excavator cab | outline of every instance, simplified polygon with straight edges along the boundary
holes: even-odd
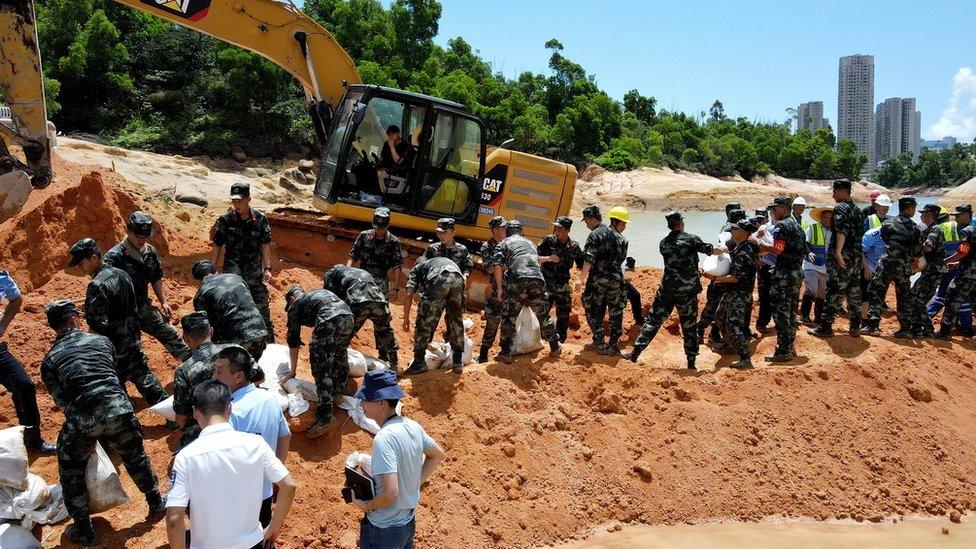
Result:
[[[461,223],[475,223],[479,212],[486,153],[484,124],[462,105],[433,97],[384,87],[351,84],[335,112],[328,132],[315,188],[316,199],[322,209],[338,217],[369,221],[374,207],[385,206],[397,213],[428,218],[453,217]],[[399,143],[386,133],[390,128],[399,130]]]

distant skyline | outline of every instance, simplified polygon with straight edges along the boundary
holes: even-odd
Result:
[[[526,70],[547,74],[549,53],[543,43],[555,37],[565,46],[564,55],[580,63],[613,98],[620,100],[630,88],[658,98],[658,107],[695,114],[707,110],[716,98],[723,102],[727,116],[781,122],[789,118],[785,111],[807,101],[821,101],[832,127],[837,128],[837,70],[839,57],[859,53],[875,55],[875,105],[891,97],[915,97],[922,116],[922,138],[935,140],[950,135],[969,143],[976,137],[976,60],[972,43],[976,11],[962,2],[887,1],[879,4],[833,0],[815,3],[763,0],[741,3],[705,1],[680,3],[622,0],[599,3],[576,0],[525,2],[498,0],[491,3],[444,0],[437,43],[446,46],[448,39],[461,35],[498,71],[511,78]]]

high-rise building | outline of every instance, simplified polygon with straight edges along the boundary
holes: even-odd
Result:
[[[867,170],[872,172],[876,164],[875,158],[874,87],[874,55],[858,55],[841,57],[839,62],[838,95],[837,140],[851,140],[857,147],[858,152],[868,157]]]
[[[921,142],[920,149],[931,149],[935,151],[939,151],[945,149],[955,146],[959,142],[956,138],[951,136],[947,136],[940,140],[924,140]]]
[[[798,133],[803,130],[808,130],[812,132],[822,128],[829,128],[829,123],[827,119],[823,117],[823,101],[815,101],[800,104],[797,110],[797,119],[796,132]]]
[[[912,154],[913,159],[917,159],[920,152],[921,141],[920,136],[921,117],[920,112],[916,110],[916,98],[890,98],[877,105],[875,114],[876,122],[875,134],[876,138],[875,155],[876,162],[895,157],[907,152]]]

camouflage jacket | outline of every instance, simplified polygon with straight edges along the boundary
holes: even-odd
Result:
[[[802,269],[802,262],[807,252],[806,236],[804,231],[794,217],[791,215],[776,223],[771,232],[774,243],[774,253],[776,253],[776,272],[791,272],[800,273]]]
[[[912,259],[921,255],[922,235],[921,230],[911,218],[901,215],[888,218],[883,222],[880,233],[882,239],[886,245],[883,257],[902,262],[908,267]]]
[[[449,259],[441,257],[437,257],[432,259],[427,259],[423,261],[418,261],[410,271],[406,287],[410,290],[417,291],[423,291],[427,284],[435,282],[442,274],[449,273],[453,273],[457,274],[459,279],[461,278],[461,271],[455,262]]]
[[[130,278],[124,271],[104,264],[96,273],[88,285],[84,307],[85,316],[91,331],[109,338],[118,352],[122,352],[134,343],[140,340],[140,324],[135,291]]]
[[[661,288],[666,292],[678,294],[697,294],[703,289],[700,280],[698,254],[712,254],[714,246],[703,241],[696,235],[673,229],[660,243],[660,252],[664,260],[664,273],[662,279]]]
[[[729,275],[737,277],[737,282],[729,284],[730,289],[742,295],[752,295],[757,272],[756,259],[760,252],[759,247],[753,242],[746,240],[739,244],[732,252],[732,263]]]
[[[967,249],[967,254],[960,259],[958,267],[958,276],[968,279],[976,279],[976,261],[973,260],[976,255],[976,228],[971,224],[958,230],[960,246],[959,244],[959,250]]]
[[[538,247],[538,256],[543,257],[554,255],[559,256],[559,262],[542,264],[542,270],[548,285],[553,286],[560,286],[570,283],[570,271],[574,264],[578,269],[582,269],[584,261],[584,255],[577,242],[568,238],[566,242],[559,242],[555,235],[549,234],[542,239]]]
[[[213,378],[213,361],[218,352],[228,346],[224,344],[218,344],[208,341],[199,346],[188,359],[178,366],[174,374],[173,395],[173,407],[174,413],[191,418],[183,430],[185,430],[195,424],[192,411],[192,392],[197,385]]]
[[[506,282],[523,279],[532,279],[545,280],[539,260],[538,252],[532,242],[520,235],[513,235],[504,239],[497,247],[498,264],[503,268]]]
[[[490,286],[492,290],[492,297],[498,297],[498,291],[495,279],[493,273],[493,269],[495,265],[499,264],[499,259],[496,253],[499,242],[492,237],[483,244],[479,250],[478,255],[482,257],[483,262],[483,266],[488,275]]]
[[[926,262],[925,272],[930,273],[938,273],[942,274],[946,273],[948,269],[944,262],[945,254],[944,248],[945,244],[945,237],[941,227],[934,223],[923,232],[923,246],[929,246],[930,252],[923,252]]]
[[[376,283],[373,277],[366,270],[336,264],[325,273],[323,287],[333,293],[348,304],[355,304],[371,302],[380,303],[386,303],[387,299],[383,292]]]
[[[294,301],[288,309],[287,314],[287,344],[292,348],[302,347],[301,334],[301,326],[314,327],[319,323],[341,315],[353,316],[351,308],[335,294],[328,290],[322,289],[308,292]]]
[[[835,204],[832,221],[831,236],[828,246],[828,256],[833,255],[836,249],[836,239],[839,234],[845,234],[845,243],[842,255],[852,258],[860,258],[862,251],[862,239],[864,232],[865,218],[863,212],[849,199]]]
[[[218,217],[211,230],[214,246],[224,246],[224,255],[222,271],[239,274],[247,281],[261,280],[263,273],[262,245],[271,243],[272,239],[270,223],[264,214],[252,208],[248,219],[241,219],[234,209]]]
[[[590,264],[589,276],[613,279],[623,281],[623,273],[622,266],[626,259],[628,250],[628,242],[623,236],[607,226],[601,223],[591,231],[587,238],[584,248],[585,261]]]
[[[206,311],[213,330],[213,341],[221,343],[239,343],[267,336],[267,328],[244,280],[237,274],[226,273],[211,275],[204,279],[193,301],[194,309],[198,311]]]
[[[348,254],[351,259],[359,262],[359,267],[371,274],[374,278],[387,280],[389,270],[401,267],[403,263],[403,252],[398,238],[388,231],[386,237],[380,240],[375,234],[375,228],[360,232]]]
[[[41,378],[55,403],[62,408],[67,419],[85,425],[95,425],[99,420],[133,412],[133,407],[116,373],[114,354],[115,350],[111,342],[105,337],[71,328],[58,334],[52,347],[43,358],[40,368]]]
[[[453,246],[447,247],[438,242],[430,245],[425,251],[424,257],[429,259],[434,258],[441,257],[450,259],[455,262],[463,274],[469,274],[473,266],[473,262],[467,247],[462,244],[455,242]]]
[[[146,244],[141,260],[135,256],[120,242],[105,253],[103,260],[106,265],[118,268],[126,272],[132,280],[138,304],[143,305],[149,301],[149,285],[153,284],[162,278],[164,274],[162,266],[157,252],[153,246]]]

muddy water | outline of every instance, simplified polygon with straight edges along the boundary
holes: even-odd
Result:
[[[661,526],[628,526],[616,532],[598,534],[584,541],[559,546],[560,549],[626,548],[631,549],[723,549],[727,548],[798,549],[830,548],[849,549],[883,548],[888,549],[917,549],[930,547],[951,549],[976,548],[976,521],[964,518],[962,524],[954,524],[945,519],[909,519],[898,523],[808,522],[775,522],[753,523],[728,522],[691,525]]]
[[[631,212],[631,220],[624,234],[629,240],[629,254],[635,258],[638,266],[663,267],[663,259],[659,252],[659,243],[669,232],[664,218],[665,212]],[[716,243],[718,231],[725,222],[725,211],[691,211],[683,213],[685,220],[685,231],[700,236],[705,242]],[[570,236],[582,245],[588,233],[585,224],[574,218],[574,225]],[[929,203],[938,202],[938,197],[917,197],[919,208]],[[890,212],[897,212],[897,206],[893,206]],[[916,214],[916,220],[920,221],[920,217]]]

